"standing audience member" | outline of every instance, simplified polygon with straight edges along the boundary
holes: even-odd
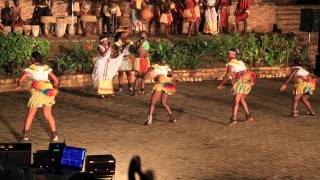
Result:
[[[237,32],[240,32],[239,26],[240,22],[244,21],[244,33],[248,32],[247,31],[247,19],[249,15],[249,10],[248,10],[252,3],[252,0],[239,0],[234,14],[235,15],[236,29]]]
[[[169,0],[165,0],[161,2],[160,7],[161,16],[160,19],[160,23],[162,23],[165,27],[164,34],[167,39],[168,37],[170,32],[171,26],[173,22],[173,18],[170,10],[171,8],[170,9],[171,1]]]
[[[189,23],[188,32],[188,36],[189,38],[192,34],[192,32],[194,29],[197,35],[198,30],[197,27],[198,27],[197,20],[197,16],[195,11],[196,5],[196,4],[195,0],[184,0],[184,12],[183,16],[185,20],[185,21]]]
[[[222,33],[228,33],[228,20],[230,13],[229,6],[231,5],[231,1],[229,0],[220,0],[219,5],[219,32]]]
[[[10,9],[10,15],[12,22],[12,28],[14,32],[14,30],[16,26],[20,26],[24,23],[22,21],[21,12],[20,1],[18,0],[13,0],[14,4]]]
[[[10,26],[12,25],[11,12],[9,1],[10,0],[6,0],[4,3],[5,7],[1,10],[1,14],[2,24],[5,26]]]
[[[206,0],[205,3],[205,18],[204,33],[215,35],[218,33],[217,24],[217,18],[218,16],[216,11],[216,7],[217,5],[216,0]]]

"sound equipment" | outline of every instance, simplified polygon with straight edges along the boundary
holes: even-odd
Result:
[[[300,31],[309,32],[317,32],[319,31],[320,17],[320,10],[312,9],[301,9],[300,24]]]
[[[86,159],[85,172],[92,174],[97,178],[113,178],[115,174],[115,166],[116,162],[115,158],[111,155],[88,155]]]
[[[0,144],[0,164],[8,166],[12,166],[24,169],[26,169],[30,167],[31,159],[31,143],[2,143],[4,144]]]
[[[61,173],[64,174],[73,174],[82,170],[85,156],[86,150],[82,148],[73,147],[65,146],[63,149],[63,151],[60,163],[61,167]]]

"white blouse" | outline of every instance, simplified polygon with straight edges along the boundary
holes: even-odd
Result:
[[[240,60],[234,59],[230,60],[227,64],[227,68],[228,66],[231,67],[231,71],[232,73],[236,73],[247,70],[247,68],[244,62]]]
[[[34,64],[30,65],[28,68],[27,67],[24,71],[30,74],[27,76],[32,79],[34,81],[49,81],[49,73],[53,71],[52,70],[48,65],[44,65],[38,66]]]
[[[296,75],[299,76],[308,76],[310,74],[307,70],[300,66],[295,66],[294,69],[298,69]]]
[[[153,72],[153,76],[155,77],[159,75],[162,75],[166,76],[169,74],[167,73],[171,71],[171,68],[167,65],[159,66],[161,65],[156,64],[151,66],[154,68]]]

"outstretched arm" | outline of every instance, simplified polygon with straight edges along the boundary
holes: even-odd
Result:
[[[287,89],[287,85],[293,78],[296,74],[298,70],[299,69],[293,69],[290,73],[286,81],[284,82],[286,83],[283,83],[280,89],[280,91],[285,91]]]
[[[19,88],[20,87],[22,82],[28,77],[29,73],[28,72],[24,72],[19,78],[17,82],[17,88]]]
[[[217,88],[219,90],[223,89],[224,87],[224,85],[229,77],[231,72],[231,68],[232,67],[228,66],[225,74],[222,81],[221,82]]]

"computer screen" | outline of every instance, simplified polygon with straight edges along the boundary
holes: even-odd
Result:
[[[80,148],[65,146],[67,147],[64,147],[62,156],[61,161],[61,165],[64,166],[73,168],[78,169],[82,169],[85,156],[86,149]]]

